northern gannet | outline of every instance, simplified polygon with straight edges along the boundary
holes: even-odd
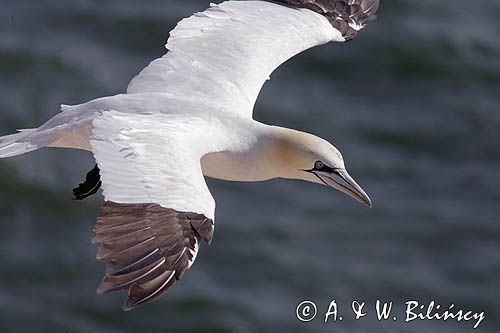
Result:
[[[130,82],[126,94],[100,98],[75,106],[62,105],[61,112],[38,128],[22,130],[18,133],[0,138],[0,158],[23,154],[45,147],[82,149],[93,153],[97,165],[87,176],[86,181],[74,190],[75,199],[82,199],[94,193],[102,186],[105,202],[94,229],[93,244],[98,245],[97,259],[107,263],[105,275],[97,291],[103,293],[119,290],[129,290],[123,309],[128,310],[157,299],[191,267],[197,255],[200,239],[210,244],[214,230],[215,204],[203,176],[233,181],[262,181],[274,178],[299,179],[332,187],[371,207],[371,200],[347,172],[340,152],[330,143],[314,135],[290,129],[267,125],[253,119],[252,112],[260,90],[273,71],[286,60],[307,49],[333,41],[340,42],[351,40],[376,14],[380,0],[278,0],[274,1],[227,1],[182,20],[170,34],[166,47],[168,51],[164,57],[155,60]]]

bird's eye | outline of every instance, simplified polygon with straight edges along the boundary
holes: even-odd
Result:
[[[325,164],[323,162],[319,161],[317,161],[316,163],[315,161],[314,169],[317,170],[321,170],[325,168]]]

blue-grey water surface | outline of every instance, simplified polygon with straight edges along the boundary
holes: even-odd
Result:
[[[404,324],[403,309],[404,301],[438,302],[445,308],[454,303],[456,307],[485,312],[486,317],[477,332],[499,332],[500,317],[500,0],[463,1],[383,0],[378,18],[351,43],[326,45],[303,53],[276,71],[261,93],[254,114],[259,121],[312,132],[334,143],[342,151],[351,173],[372,197],[375,206],[371,211],[338,192],[309,183],[280,180],[250,184],[208,180],[218,205],[215,238],[211,247],[203,246],[192,270],[160,301],[125,314],[121,309],[124,294],[99,296],[95,292],[105,266],[95,260],[96,249],[91,245],[92,227],[103,199],[99,195],[83,203],[71,201],[71,190],[93,166],[92,156],[84,152],[47,149],[0,162],[0,332],[425,332],[472,332],[473,322],[414,321]],[[59,104],[78,104],[97,97],[124,92],[128,81],[150,61],[162,55],[168,33],[179,19],[207,7],[208,1],[70,0],[0,1],[0,134],[7,134],[18,128],[36,127],[59,110]],[[304,299],[316,301],[320,314],[311,323],[301,323],[295,316],[295,306]],[[376,299],[395,302],[397,321],[377,322],[372,308]],[[344,321],[323,323],[323,315],[330,300],[338,301]],[[349,309],[351,300],[366,300],[368,315],[357,322]]]

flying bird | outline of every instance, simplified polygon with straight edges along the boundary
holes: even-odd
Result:
[[[131,81],[125,94],[100,98],[78,105],[62,105],[61,112],[39,127],[0,138],[0,158],[15,156],[46,147],[81,149],[92,153],[97,163],[81,185],[73,190],[74,198],[80,200],[95,194],[101,186],[105,200],[94,230],[93,244],[98,246],[97,259],[106,263],[105,275],[97,291],[103,293],[120,290],[129,291],[122,309],[129,310],[157,299],[182,277],[195,261],[201,241],[211,244],[214,230],[215,203],[203,176],[225,180],[252,182],[277,178],[298,179],[332,187],[371,207],[371,199],[347,172],[342,155],[332,144],[314,135],[291,129],[268,125],[253,119],[253,108],[262,86],[276,68],[288,59],[309,48],[331,42],[348,42],[374,18],[379,6],[379,0],[278,0],[274,1],[226,1],[180,21],[168,38],[166,55],[153,61]]]

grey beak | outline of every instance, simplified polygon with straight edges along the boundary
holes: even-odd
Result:
[[[334,188],[350,196],[359,202],[364,204],[371,208],[373,207],[371,200],[364,190],[360,187],[348,173],[345,169],[334,169],[336,170],[325,172],[314,172],[325,184]]]

